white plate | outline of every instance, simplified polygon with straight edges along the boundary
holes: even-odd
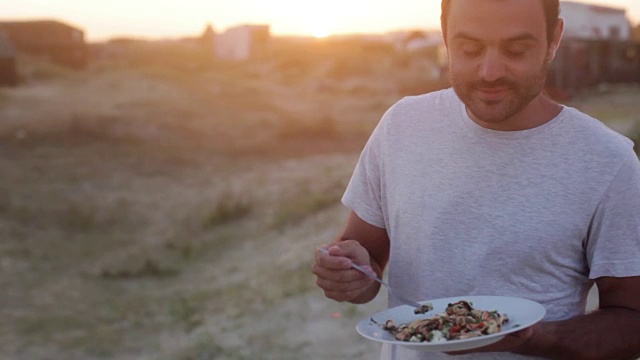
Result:
[[[448,351],[457,351],[471,349],[488,345],[498,341],[508,334],[527,328],[542,320],[546,313],[545,308],[539,303],[522,298],[498,296],[459,296],[425,301],[420,304],[431,303],[435,309],[423,315],[415,315],[412,307],[405,305],[392,308],[376,313],[372,316],[359,322],[356,327],[357,332],[364,337],[375,341],[408,347],[415,350],[443,352]],[[500,313],[508,316],[509,322],[503,325],[501,332],[472,338],[439,342],[407,342],[396,340],[391,333],[381,327],[387,320],[391,320],[398,325],[408,323],[423,318],[443,313],[448,305],[461,300],[470,301],[475,309],[486,310],[496,310]]]

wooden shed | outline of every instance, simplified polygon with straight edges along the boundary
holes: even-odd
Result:
[[[16,53],[7,35],[0,31],[0,86],[16,86],[18,82],[16,59]]]
[[[6,33],[17,52],[23,52],[35,56],[47,59],[53,63],[73,68],[84,68],[88,63],[87,48],[84,38],[84,32],[78,28],[53,20],[39,20],[37,21],[0,21],[0,30]]]

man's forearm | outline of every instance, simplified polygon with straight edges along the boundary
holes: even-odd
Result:
[[[516,352],[521,354],[546,357],[551,359],[566,360],[588,360],[592,359],[613,360],[632,360],[640,358],[640,313],[632,310],[617,308],[607,308],[568,320],[540,323],[536,325],[533,336]]]

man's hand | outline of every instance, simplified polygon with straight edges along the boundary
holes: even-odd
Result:
[[[529,327],[520,331],[508,334],[502,339],[495,343],[479,348],[477,348],[466,351],[448,352],[449,355],[461,355],[480,352],[511,352],[515,351],[525,343],[526,343],[533,334],[535,328]]]
[[[365,303],[376,297],[381,285],[350,266],[354,263],[372,270],[380,277],[388,261],[390,242],[386,229],[380,228],[370,224],[361,219],[355,212],[351,212],[344,230],[342,234],[335,243],[329,246],[325,246],[330,254],[325,254],[318,249],[315,253],[315,260],[312,269],[317,278],[316,282],[319,287],[323,289],[328,298],[338,301],[347,301],[358,304]]]
[[[371,288],[373,281],[365,275],[351,267],[352,263],[360,265],[373,271],[370,265],[370,257],[368,252],[359,242],[352,240],[346,240],[335,243],[328,247],[329,254],[325,254],[318,249],[315,253],[315,263],[313,264],[312,271],[317,277],[316,284],[323,289],[326,297],[338,301],[353,301]]]

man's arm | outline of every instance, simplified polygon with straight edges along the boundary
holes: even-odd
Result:
[[[640,276],[620,278],[604,277],[595,280],[599,291],[599,309],[589,314],[562,321],[540,323],[535,326],[532,336],[521,346],[514,351],[526,355],[534,355],[547,357],[553,359],[569,360],[573,359],[588,360],[592,359],[611,360],[631,360],[640,358]]]

